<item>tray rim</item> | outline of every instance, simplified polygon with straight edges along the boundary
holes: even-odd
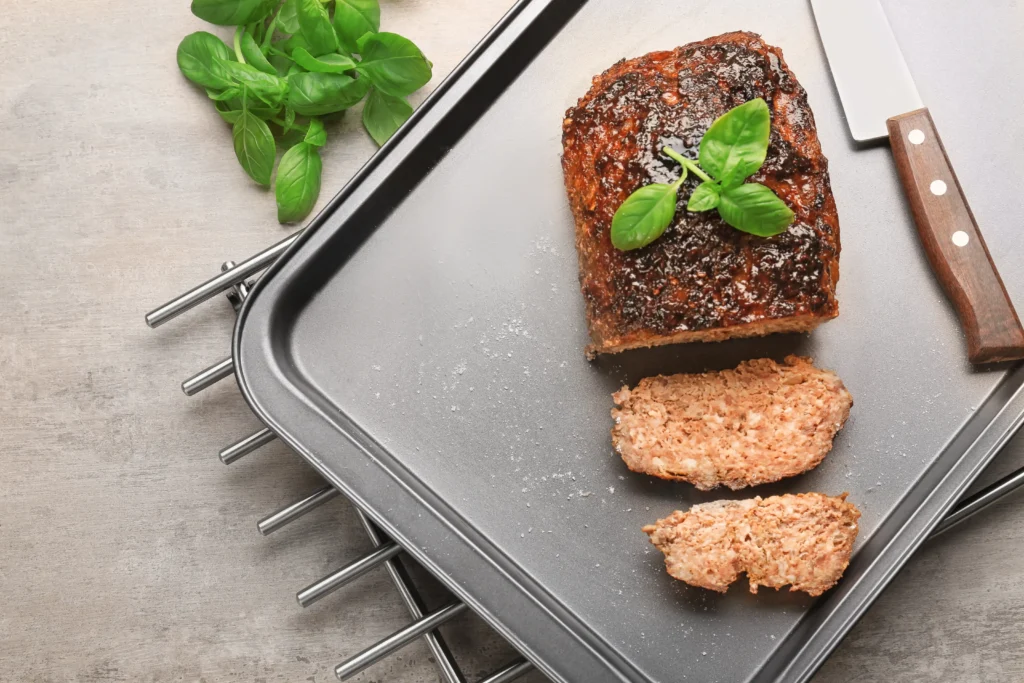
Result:
[[[348,213],[334,232],[341,233],[360,199],[364,202],[407,160],[400,152],[410,151],[430,136],[460,99],[473,86],[546,9],[570,7],[567,21],[587,0],[519,0],[418,109],[411,122],[381,149],[325,207],[259,281],[238,316],[232,347],[240,391],[256,415],[395,539],[544,672],[555,681],[578,680],[567,677],[472,595],[462,583],[446,572],[377,509],[321,461],[319,457],[266,408],[253,389],[258,372],[247,366],[243,348],[249,337],[246,330],[254,309],[263,314],[257,337],[265,342],[286,332],[277,324],[296,311],[281,311],[281,303],[301,288],[305,265],[313,260],[327,238],[318,230],[338,213]],[[994,456],[1024,422],[1024,364],[1011,369],[967,421],[948,441],[930,469],[923,472],[874,533],[875,541],[921,487],[931,485],[919,503],[879,551],[864,573],[821,598],[772,652],[749,680],[807,681]],[[273,377],[298,408],[318,413],[331,429],[342,432],[352,445],[380,463],[392,457],[346,416],[342,426],[291,382],[267,342],[255,347],[268,353],[262,358]],[[609,645],[585,624],[580,624],[589,635],[582,644],[601,660],[607,659]],[[628,670],[619,670],[621,680],[649,680],[629,663],[620,660]],[[431,511],[448,506],[430,505],[413,486],[409,492]],[[472,549],[493,564],[495,559],[463,536]],[[385,467],[394,482],[409,488],[409,481]],[[824,609],[828,613],[810,634],[804,633],[812,624]],[[454,522],[459,515],[449,508],[447,522]],[[886,556],[891,558],[884,570],[875,569]],[[475,66],[486,69],[471,81]],[[493,549],[507,563],[512,559]],[[855,589],[865,595],[850,598]],[[537,46],[535,55],[547,44]]]

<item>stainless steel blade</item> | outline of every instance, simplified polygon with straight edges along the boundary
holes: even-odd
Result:
[[[887,137],[887,118],[922,108],[923,104],[879,0],[811,0],[815,20],[846,115],[848,126],[854,139],[860,141]]]

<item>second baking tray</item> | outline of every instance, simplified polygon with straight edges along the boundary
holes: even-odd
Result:
[[[849,141],[806,1],[745,0],[728,2],[532,0],[520,3],[321,215],[254,291],[240,317],[234,350],[240,385],[260,417],[555,681],[805,681],[1022,420],[1024,372],[1008,367],[977,370],[968,365],[955,317],[926,265],[887,148],[858,149]],[[586,335],[569,212],[559,165],[561,117],[597,73],[619,59],[741,28],[756,31],[781,49],[808,92],[831,169],[842,229],[840,316],[809,336],[787,336],[637,351],[588,363],[583,356]],[[628,472],[608,443],[610,392],[650,374],[726,368],[748,357],[806,354],[839,373],[855,397],[853,413],[832,454],[813,473],[751,491],[707,494]],[[1024,204],[1013,179],[1024,176],[1017,111],[1023,110],[1024,77],[1014,69],[1016,10],[1002,3],[964,9],[958,1],[912,0],[885,4],[918,84],[937,121],[1011,296],[1024,302],[1024,270],[1019,268],[1019,220]],[[723,596],[673,582],[639,527],[675,510],[715,498],[809,491],[848,492],[863,512],[856,554],[841,584],[819,600],[786,592],[746,593],[742,583]]]

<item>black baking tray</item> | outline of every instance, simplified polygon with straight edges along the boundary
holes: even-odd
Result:
[[[315,220],[254,290],[240,315],[233,348],[239,383],[252,408],[272,429],[555,681],[804,681],[813,672],[1024,419],[1024,372],[1018,366],[971,368],[953,312],[927,266],[887,147],[856,147],[850,140],[806,1],[524,0],[515,7]],[[736,29],[755,30],[781,49],[808,93],[831,169],[842,231],[840,317],[811,334],[637,351],[587,363],[583,303],[578,288],[572,222],[560,176],[561,115],[588,88],[590,78],[618,60]],[[811,474],[735,494],[707,493],[629,473],[609,445],[611,391],[649,374],[724,368],[749,357],[806,354],[839,373],[855,397],[853,413],[832,454]],[[1024,214],[1024,195],[1014,188],[1024,173],[1024,135],[1015,113],[1024,110],[1024,77],[1015,66],[1018,20],[1011,4],[923,0],[884,2],[925,102],[930,106],[1011,297],[1024,302],[1019,216]],[[811,491],[849,494],[863,512],[856,553],[840,586],[817,600],[789,592],[748,594],[741,583],[723,597],[671,580],[639,527],[676,509],[717,498]]]

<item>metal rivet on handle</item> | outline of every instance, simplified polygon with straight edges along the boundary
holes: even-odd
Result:
[[[939,180],[934,180],[930,186],[930,190],[933,195],[940,196],[945,194],[947,190],[947,185],[943,181]]]
[[[962,231],[957,231],[952,234],[951,239],[954,245],[958,247],[962,247],[966,246],[969,242],[969,236],[966,232]]]
[[[910,131],[908,135],[908,139],[911,143],[915,145],[919,145],[923,143],[925,139],[925,135],[924,132],[918,129],[915,129]]]

